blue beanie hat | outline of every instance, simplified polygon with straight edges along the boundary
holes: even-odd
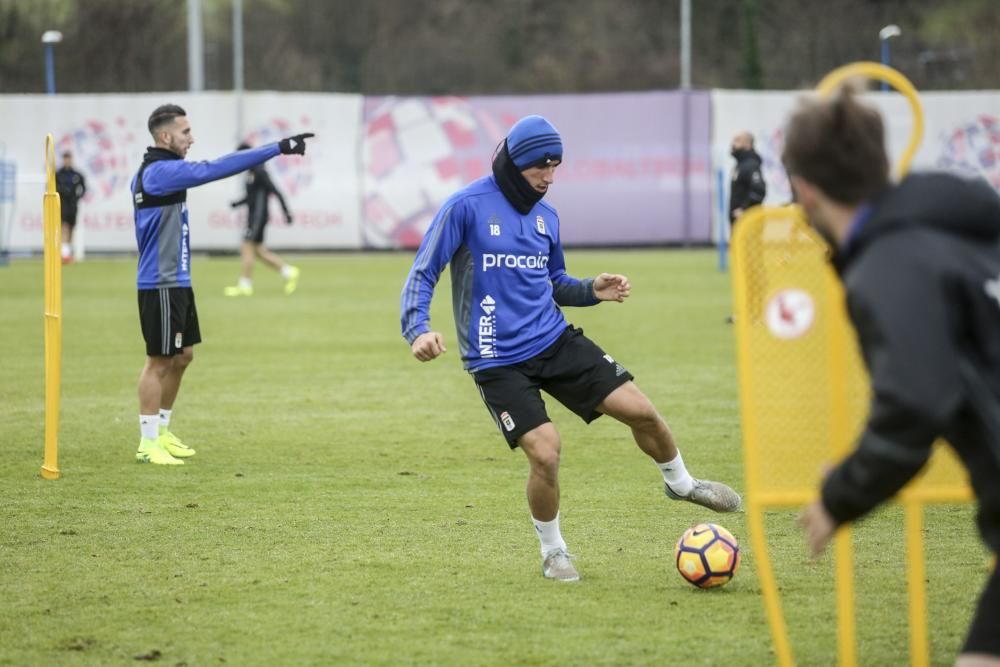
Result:
[[[561,138],[555,127],[543,117],[538,115],[530,115],[519,120],[511,129],[506,139],[508,151],[512,161],[517,168],[522,170],[534,166],[541,166],[555,160],[562,161],[563,149]]]

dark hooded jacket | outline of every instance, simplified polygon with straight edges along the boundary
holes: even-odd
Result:
[[[839,524],[859,517],[899,491],[927,463],[934,440],[941,436],[950,443],[967,469],[979,504],[977,524],[989,548],[1000,552],[1000,197],[985,183],[942,173],[913,174],[872,200],[833,261],[844,282],[848,308],[871,378],[873,396],[867,424],[854,452],[830,473],[822,489],[823,504]]]
[[[735,222],[734,213],[737,209],[745,210],[762,203],[766,195],[766,184],[761,170],[762,160],[758,153],[752,149],[743,149],[733,153],[737,162],[732,172],[730,188],[729,213],[730,223]]]

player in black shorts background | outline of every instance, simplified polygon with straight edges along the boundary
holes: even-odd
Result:
[[[246,194],[244,198],[230,203],[233,208],[246,205],[247,209],[247,224],[241,247],[241,275],[236,286],[227,286],[224,290],[225,296],[251,296],[253,292],[252,276],[255,258],[258,258],[279,272],[285,281],[284,292],[289,295],[295,291],[300,273],[300,268],[288,264],[264,245],[265,228],[269,221],[269,202],[271,195],[277,198],[284,214],[286,224],[292,225],[293,219],[285,198],[275,185],[263,164],[259,164],[246,172]],[[238,150],[250,149],[250,144],[245,142],[238,145]]]
[[[72,152],[67,150],[62,155],[62,167],[55,173],[56,188],[60,198],[62,222],[61,257],[63,263],[69,263],[73,261],[72,240],[77,221],[78,211],[78,202],[86,195],[86,182],[84,176],[74,168]]]

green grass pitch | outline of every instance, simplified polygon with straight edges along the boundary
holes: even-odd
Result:
[[[43,272],[40,260],[18,260],[0,270],[0,439],[4,455],[0,463],[0,665],[122,665],[150,659],[166,665],[540,665],[772,665],[773,653],[743,515],[716,515],[663,497],[660,474],[633,443],[625,427],[604,418],[588,427],[550,400],[550,413],[563,436],[562,523],[584,581],[574,585],[544,581],[524,495],[527,460],[503,444],[458,358],[446,274],[432,308],[436,328],[445,334],[449,352],[434,363],[418,364],[399,334],[398,294],[412,258],[409,254],[333,254],[296,257],[303,271],[298,293],[285,298],[278,275],[258,264],[254,298],[228,299],[221,292],[239,274],[236,258],[194,258],[194,278],[203,334],[175,407],[173,430],[199,452],[190,464],[175,469],[138,465],[133,457],[138,441],[136,381],[145,356],[136,311],[133,259],[94,259],[65,268],[60,481],[41,480],[43,429]],[[610,270],[630,276],[634,294],[626,303],[565,310],[570,319],[626,366],[671,423],[692,473],[742,486],[733,332],[723,319],[731,311],[728,276],[717,272],[711,251],[568,252],[569,272],[580,277]],[[859,526],[856,537],[859,653],[863,665],[903,664],[907,641],[901,510],[892,507]],[[930,508],[926,532],[933,664],[950,665],[959,649],[988,565],[968,507]],[[791,511],[768,514],[770,542],[796,657],[801,665],[834,665],[835,627],[831,557],[811,564]],[[742,541],[744,562],[734,581],[719,590],[697,591],[673,571],[673,543],[688,526],[705,519],[723,524]]]

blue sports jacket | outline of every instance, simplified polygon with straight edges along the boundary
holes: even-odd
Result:
[[[434,289],[445,266],[450,263],[454,317],[463,366],[471,372],[484,368],[515,364],[533,357],[552,345],[568,325],[558,306],[589,306],[600,302],[593,294],[593,279],[579,280],[567,274],[560,239],[559,217],[555,209],[539,200],[525,216],[517,212],[502,193],[494,176],[483,177],[458,192],[445,203],[426,232],[400,296],[402,334],[410,344],[421,334],[430,331],[429,309]]]
[[[186,196],[186,189],[242,172],[279,154],[278,143],[273,143],[253,149],[241,150],[211,161],[189,162],[169,150],[151,147],[147,149],[142,165],[131,183],[139,258],[137,274],[137,289],[149,289],[191,286],[190,262],[189,224]]]

